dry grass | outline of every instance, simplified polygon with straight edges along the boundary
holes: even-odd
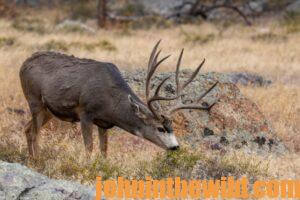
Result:
[[[78,180],[84,183],[92,183],[96,175],[101,175],[107,178],[119,175],[128,176],[137,176],[154,173],[164,160],[157,155],[161,150],[153,145],[117,129],[110,130],[109,151],[109,156],[107,160],[96,155],[90,160],[86,160],[81,136],[71,125],[53,120],[42,130],[40,143],[42,151],[42,158],[37,160],[28,159],[25,137],[23,130],[25,124],[30,118],[27,104],[22,93],[17,72],[23,61],[33,53],[48,44],[52,45],[50,49],[64,50],[76,56],[114,62],[119,68],[133,70],[137,68],[144,68],[153,45],[157,40],[162,39],[163,54],[172,53],[172,58],[163,65],[163,70],[174,70],[177,55],[182,47],[186,48],[183,62],[185,67],[195,67],[205,57],[207,61],[203,71],[217,71],[221,72],[236,71],[245,71],[258,73],[273,80],[274,84],[267,88],[241,88],[243,93],[258,104],[267,117],[271,121],[275,132],[286,144],[290,148],[291,152],[283,157],[274,157],[270,156],[266,159],[257,158],[265,166],[269,166],[266,173],[271,177],[284,178],[300,178],[300,120],[300,32],[289,33],[276,22],[266,22],[250,27],[245,27],[241,25],[233,25],[221,31],[219,27],[212,24],[205,23],[198,25],[185,25],[163,29],[137,30],[130,30],[130,34],[123,34],[122,30],[99,30],[94,34],[56,32],[51,29],[51,23],[46,26],[47,30],[41,34],[30,30],[22,31],[13,27],[13,22],[0,19],[0,38],[14,38],[13,43],[5,41],[0,44],[0,120],[0,159],[25,164],[51,177]],[[193,157],[193,154],[184,154],[187,158],[182,161],[188,166],[198,159],[208,160],[212,158],[209,153],[199,147],[199,153],[205,157]],[[254,158],[250,155],[235,157],[234,163],[238,158],[240,163],[246,163]],[[22,109],[27,113],[17,112],[12,109]],[[96,45],[93,49],[86,48],[86,45]],[[148,172],[142,168],[151,164]],[[96,148],[99,142],[95,140],[94,144]],[[275,36],[271,40],[268,36]],[[109,48],[102,47],[109,44]],[[234,158],[231,154],[227,158]],[[256,168],[247,170],[252,172]],[[231,159],[225,159],[227,163]],[[192,151],[187,146],[188,151]],[[166,174],[162,175],[168,175],[168,168]]]

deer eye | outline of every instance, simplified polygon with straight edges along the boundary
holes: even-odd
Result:
[[[161,127],[159,127],[156,129],[160,132],[165,132],[165,129]]]

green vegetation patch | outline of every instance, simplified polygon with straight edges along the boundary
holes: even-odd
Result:
[[[266,32],[268,33],[261,33],[253,36],[250,38],[254,41],[261,42],[283,42],[287,40],[288,39],[287,37],[283,35],[279,35],[274,33]]]
[[[116,51],[117,49],[112,43],[106,40],[103,40],[99,41],[99,42],[95,44],[95,46],[105,50],[112,51]]]
[[[110,51],[116,51],[117,49],[112,43],[106,40],[101,40],[101,41],[93,43],[89,43],[73,42],[68,45],[73,48],[78,48],[83,49],[89,51],[93,51],[97,49],[100,49]]]
[[[212,33],[201,35],[203,34],[193,33],[189,33],[183,30],[181,31],[184,37],[184,42],[193,43],[206,44],[210,42],[215,40],[216,39],[216,35]]]
[[[42,50],[53,51],[51,50],[57,51],[55,50],[60,51],[68,51],[69,49],[69,45],[65,42],[63,41],[51,40],[47,42],[40,47]]]
[[[40,34],[43,34],[47,32],[47,30],[45,26],[45,23],[41,20],[36,18],[30,19],[32,18],[17,18],[17,19],[13,21],[12,26],[14,28],[17,30],[21,31],[32,32]]]
[[[215,156],[207,157],[201,162],[197,163],[197,165],[194,169],[193,178],[202,179],[221,179],[222,176],[226,177],[231,176],[235,177],[237,179],[245,176],[252,182],[262,177],[270,177],[269,170],[269,163],[265,162],[262,160],[258,159],[253,155],[247,155],[240,152],[238,153],[233,153],[227,154],[223,156]]]
[[[144,176],[146,175],[150,176],[155,179],[160,179],[170,177],[177,177],[187,178],[191,176],[191,173],[193,168],[197,162],[199,160],[203,158],[203,155],[189,152],[185,149],[181,149],[183,150],[175,151],[170,151],[158,154],[151,162],[141,162],[139,167],[140,169],[138,173],[137,172],[138,177],[145,178]]]
[[[71,48],[83,49],[89,51],[93,51],[97,49],[100,49],[108,51],[117,51],[117,48],[110,42],[106,40],[102,40],[94,43],[90,43],[74,42],[68,43],[64,41],[56,40],[51,40],[47,42],[40,46],[40,49],[50,51],[52,50],[57,51],[67,51]]]
[[[140,178],[145,179],[147,175],[155,179],[162,179],[170,177],[179,177],[182,179],[219,179],[223,176],[227,177],[232,176],[237,179],[246,176],[252,182],[261,178],[270,177],[269,168],[269,163],[261,161],[254,156],[231,152],[224,155],[205,154],[197,152],[189,152],[185,149],[174,152],[167,152],[158,154],[152,161],[141,162],[136,173],[134,178]]]
[[[12,37],[0,37],[0,48],[6,46],[13,46],[16,42],[16,38]]]
[[[84,163],[80,163],[76,157],[68,157],[64,159],[64,160],[58,168],[60,174],[64,175],[64,176],[81,180],[81,182],[91,182],[95,181],[97,176],[101,176],[103,180],[105,180],[111,178],[116,178],[123,175],[121,168],[117,165],[112,163],[107,159],[103,158],[102,156],[98,156],[98,157],[89,162]]]
[[[283,24],[286,29],[286,32],[289,33],[295,33],[300,32],[300,13],[290,12],[288,12],[285,16],[282,22],[282,26]]]

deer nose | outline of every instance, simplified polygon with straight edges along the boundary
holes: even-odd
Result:
[[[174,146],[168,149],[174,151],[176,150],[179,150],[180,147],[178,146]]]

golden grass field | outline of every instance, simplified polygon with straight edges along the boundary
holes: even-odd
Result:
[[[152,28],[145,30],[125,30],[121,29],[99,30],[94,34],[75,32],[52,31],[42,34],[32,31],[22,31],[14,28],[12,20],[0,19],[0,145],[0,159],[5,161],[22,163],[50,177],[77,180],[83,183],[92,184],[96,175],[111,177],[121,174],[129,176],[142,176],[147,173],[142,169],[153,159],[157,159],[157,153],[163,153],[160,149],[117,128],[110,131],[108,159],[96,157],[98,140],[95,132],[94,149],[95,154],[91,160],[86,160],[82,138],[76,126],[53,120],[41,131],[40,145],[42,150],[41,158],[34,160],[28,158],[27,146],[23,129],[30,116],[28,106],[21,89],[18,74],[21,63],[34,52],[46,48],[62,49],[75,56],[113,62],[121,69],[134,70],[138,68],[145,68],[151,50],[156,41],[162,39],[163,54],[172,54],[171,59],[162,66],[161,70],[174,70],[177,56],[181,48],[185,48],[183,67],[195,67],[206,57],[206,62],[203,72],[214,71],[221,72],[240,71],[255,72],[275,82],[268,88],[240,87],[242,93],[255,102],[270,121],[275,132],[283,141],[289,149],[289,153],[283,156],[267,155],[261,157],[256,155],[247,155],[237,152],[227,155],[222,158],[227,165],[238,165],[242,163],[249,165],[245,173],[252,173],[261,172],[269,177],[278,178],[300,178],[300,32],[289,31],[289,27],[274,20],[263,20],[250,27],[239,24],[223,27],[217,24],[207,23],[202,23],[191,25],[170,26],[166,28]],[[185,147],[190,151],[199,151],[208,158],[214,154],[200,147],[196,150]],[[53,21],[42,19],[49,31],[53,25]],[[26,114],[18,114],[10,109],[23,109]],[[93,44],[99,44],[97,48],[93,48]],[[241,166],[236,169],[243,170]],[[93,22],[89,24],[94,27]]]

